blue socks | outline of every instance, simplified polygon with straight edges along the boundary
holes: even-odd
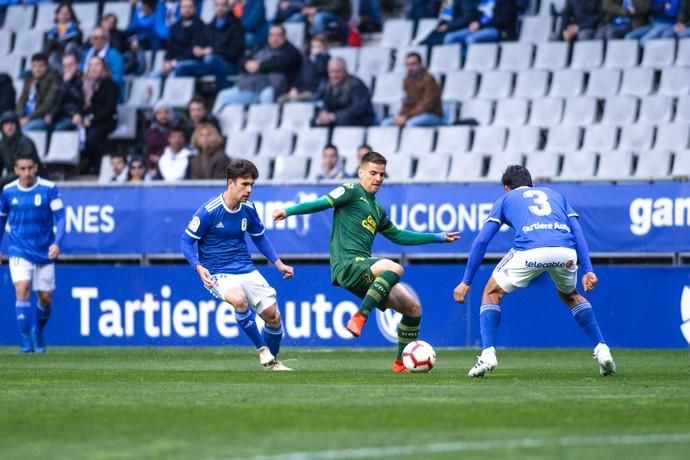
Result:
[[[16,316],[20,332],[24,336],[28,336],[31,334],[31,330],[33,323],[31,304],[29,300],[17,300],[15,304],[16,308]]]
[[[480,307],[480,328],[482,347],[484,349],[492,347],[495,347],[495,339],[496,333],[501,321],[501,309],[500,305],[494,304],[485,304]]]
[[[248,309],[244,312],[235,311],[237,322],[257,349],[266,346],[264,339],[260,333],[256,324],[255,315],[252,309]]]
[[[35,311],[35,318],[36,328],[38,335],[42,334],[45,327],[50,317],[52,309],[46,306],[44,306],[37,302],[37,307]]]
[[[282,321],[276,328],[272,327],[268,325],[269,324],[264,325],[263,334],[263,338],[266,344],[274,357],[277,357],[280,347],[284,331],[283,328]]]
[[[595,346],[600,343],[606,343],[600,330],[594,313],[591,304],[588,302],[584,302],[572,308],[571,312],[574,318],[580,327],[585,333],[590,340],[593,346]]]

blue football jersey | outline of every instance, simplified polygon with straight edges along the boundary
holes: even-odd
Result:
[[[29,188],[22,188],[17,179],[6,185],[0,198],[0,220],[7,220],[7,228],[9,239],[8,255],[23,258],[37,265],[41,265],[53,262],[48,257],[48,249],[56,240],[56,223],[54,219],[59,214],[64,217],[64,206],[58,190],[54,183],[39,177],[34,185]],[[65,219],[60,219],[62,227]],[[2,229],[0,229],[0,240],[2,236]],[[64,233],[64,227],[59,233]]]
[[[241,203],[237,210],[229,210],[223,201],[222,194],[206,202],[197,210],[192,219],[185,230],[186,234],[198,241],[198,251],[199,261],[212,274],[224,273],[229,274],[238,274],[247,273],[255,270],[245,238],[245,232],[257,237],[265,232],[264,226],[251,202]]]
[[[568,218],[572,216],[578,217],[577,213],[573,210],[562,195],[557,192],[545,187],[521,187],[506,193],[496,201],[490,215],[487,220],[509,225],[516,231],[513,244],[516,249],[522,250],[543,247],[560,247],[575,248],[576,242],[570,228]]]

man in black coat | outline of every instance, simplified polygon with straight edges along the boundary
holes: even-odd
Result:
[[[72,130],[76,129],[72,122],[74,115],[80,113],[84,104],[83,84],[79,69],[79,64],[76,55],[71,53],[65,53],[62,58],[62,68],[63,70],[62,81],[59,86],[55,102],[50,112],[45,117],[46,122],[50,125],[52,130]]]
[[[517,6],[515,0],[465,0],[462,5],[461,17],[448,22],[448,30],[443,40],[444,44],[460,43],[464,45],[470,45],[476,43],[495,42],[514,38],[516,34],[517,20]]]
[[[369,91],[362,81],[353,75],[348,74],[346,63],[342,58],[336,57],[330,60],[328,64],[328,83],[321,93],[319,98],[323,103],[323,108],[311,123],[316,126],[372,126],[376,120]]]
[[[603,19],[603,15],[602,0],[567,0],[565,8],[562,14],[563,19],[562,24],[561,38],[565,41],[570,42],[577,40],[589,40],[593,39],[597,30]]]
[[[167,47],[162,68],[163,75],[167,76],[180,66],[191,66],[200,64],[201,60],[194,55],[193,50],[196,47],[205,47],[207,43],[206,26],[196,14],[195,4],[193,0],[182,0],[180,3],[180,19],[171,26],[167,43]]]
[[[36,147],[32,140],[23,134],[20,127],[18,115],[13,111],[6,111],[0,117],[0,130],[2,134],[0,141],[0,194],[6,184],[16,179],[14,172],[14,167],[15,161],[18,155],[31,155],[37,163],[40,163]]]

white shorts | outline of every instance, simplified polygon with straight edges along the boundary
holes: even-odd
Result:
[[[209,289],[212,294],[217,298],[221,300],[225,300],[225,295],[230,288],[240,287],[243,291],[247,299],[249,306],[258,314],[260,314],[269,307],[276,303],[276,293],[275,289],[271,287],[262,275],[256,270],[243,274],[216,274],[211,277],[216,283],[214,287]]]
[[[32,280],[32,290],[39,291],[51,292],[55,290],[55,265],[52,263],[44,265],[36,265],[21,257],[9,257],[10,274],[13,283]]]
[[[518,288],[526,287],[529,282],[546,271],[550,276],[558,291],[567,294],[575,290],[577,282],[577,255],[574,249],[559,247],[545,247],[520,251],[513,249],[501,260],[494,270],[492,276],[499,286],[507,293],[511,292]]]

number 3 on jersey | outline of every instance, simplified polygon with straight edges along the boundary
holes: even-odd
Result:
[[[551,206],[548,200],[548,196],[543,191],[531,189],[523,192],[523,197],[527,199],[531,199],[535,203],[528,208],[532,213],[538,216],[546,216],[551,214],[552,210]]]

